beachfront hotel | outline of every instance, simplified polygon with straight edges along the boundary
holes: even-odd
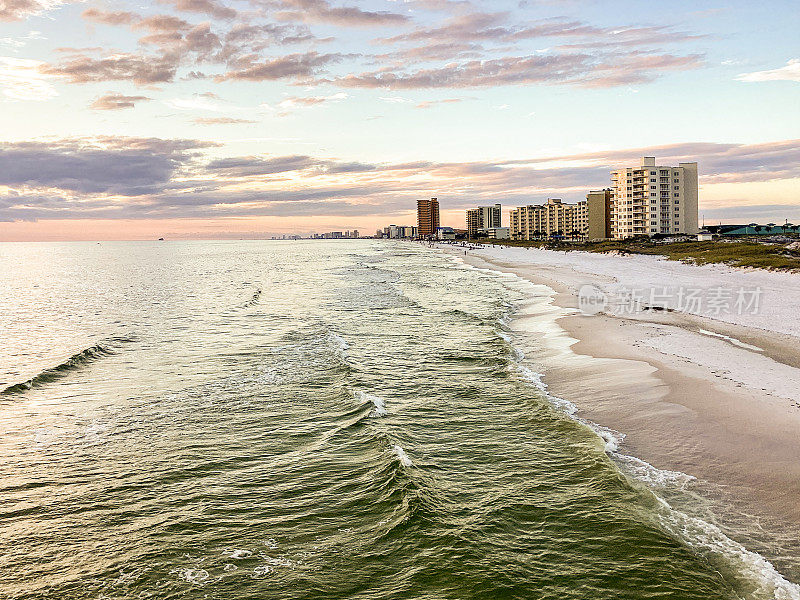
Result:
[[[417,217],[418,225],[417,232],[419,237],[423,238],[435,235],[437,229],[440,225],[439,210],[439,204],[437,198],[434,197],[429,200],[418,200],[417,209]]]
[[[501,204],[496,204],[492,206],[480,206],[466,211],[466,220],[468,237],[473,238],[477,237],[478,231],[483,230],[502,228],[502,209]]]
[[[568,204],[557,198],[548,198],[544,204],[519,207],[510,211],[510,235],[513,240],[530,240],[553,236],[560,236],[576,238],[584,238],[589,225],[590,217],[586,200],[575,204]]]
[[[611,237],[619,239],[640,235],[669,234],[696,234],[698,230],[698,170],[696,162],[681,163],[677,166],[657,166],[655,157],[643,157],[640,166],[620,168],[612,172],[613,192],[610,214]]]

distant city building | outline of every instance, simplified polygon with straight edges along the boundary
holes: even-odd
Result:
[[[339,231],[338,232],[316,233],[309,236],[310,239],[354,239],[360,237],[359,230],[348,231],[343,232]],[[300,239],[300,236],[293,236],[289,239]]]
[[[510,211],[510,238],[517,240],[531,240],[552,237],[568,237],[577,239],[584,237],[584,230],[581,229],[588,220],[586,201],[581,204],[567,204],[556,198],[548,198],[545,204],[519,207]]]
[[[671,234],[696,234],[698,230],[698,166],[696,162],[681,163],[677,166],[657,166],[655,157],[643,157],[639,167],[620,168],[612,172],[613,198],[610,219],[612,237],[619,239],[640,235]]]
[[[439,212],[439,204],[437,198],[432,198],[429,200],[419,200],[417,205],[418,237],[432,237],[440,225]]]
[[[406,226],[390,225],[384,228],[382,237],[393,239],[410,239],[417,236],[417,228],[413,226]]]
[[[466,211],[466,220],[468,237],[475,238],[479,229],[487,229],[498,228],[502,226],[502,211],[501,204],[496,204],[492,206],[480,206]]]

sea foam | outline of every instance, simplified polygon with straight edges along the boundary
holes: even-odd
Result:
[[[397,456],[401,464],[405,467],[409,467],[413,466],[413,463],[404,450],[400,445],[394,444],[391,449],[393,453]]]

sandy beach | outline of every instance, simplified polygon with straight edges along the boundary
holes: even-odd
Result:
[[[467,252],[462,248],[447,248],[473,267],[511,273],[548,288],[553,301],[522,310],[513,327],[541,334],[547,342],[536,366],[550,392],[577,405],[578,416],[621,434],[620,454],[636,457],[663,471],[687,474],[688,488],[712,503],[728,507],[719,524],[743,538],[756,521],[768,534],[754,545],[775,544],[781,554],[797,554],[800,525],[800,321],[796,312],[800,296],[800,275],[738,270],[717,266],[696,267],[648,256],[620,256],[485,246]],[[670,287],[675,290],[702,285],[704,289],[760,289],[760,306],[747,312],[706,310],[682,311],[670,307],[621,313],[610,310],[628,290]],[[580,287],[590,284],[610,298],[610,309],[590,317],[578,311]],[[780,566],[786,571],[797,570],[791,562]]]

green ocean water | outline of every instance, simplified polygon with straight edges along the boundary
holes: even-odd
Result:
[[[412,244],[373,241],[253,242],[2,244],[0,403],[0,598],[419,599],[671,599],[800,598],[799,588],[713,526],[668,505],[646,484],[618,467],[597,429],[570,416],[571,406],[547,396],[535,373],[535,350],[509,327],[521,302],[537,302],[537,286],[468,267],[440,251]]]

